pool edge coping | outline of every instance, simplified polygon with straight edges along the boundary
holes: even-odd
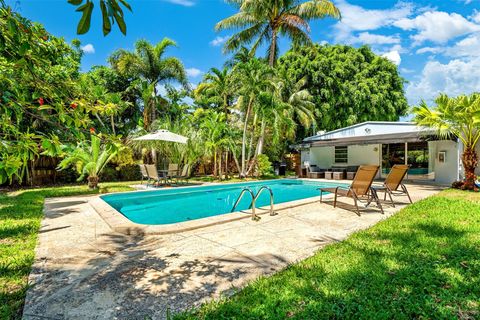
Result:
[[[238,211],[194,220],[162,225],[147,225],[135,223],[127,218],[121,213],[111,206],[98,195],[88,200],[89,204],[113,231],[128,235],[156,235],[171,234],[188,231],[245,219],[252,218],[252,213],[244,211]],[[275,212],[317,202],[320,204],[318,196],[301,199],[277,204],[273,207]],[[256,207],[256,215],[260,217],[269,213],[270,206]],[[327,194],[323,197],[327,199],[334,195]]]

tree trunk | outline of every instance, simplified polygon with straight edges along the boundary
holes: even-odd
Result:
[[[112,130],[113,135],[116,135],[114,120],[114,117],[112,113],[110,116],[110,118]]]
[[[215,178],[217,175],[217,153],[215,149],[213,152],[213,160],[214,164],[213,175]]]
[[[478,164],[478,156],[474,148],[466,147],[462,155],[462,162],[465,172],[465,179],[463,188],[467,190],[471,190],[475,189],[475,181],[476,179],[475,170]]]
[[[90,176],[87,178],[88,184],[89,189],[97,189],[98,187],[99,177],[97,176]]]
[[[276,48],[277,40],[277,33],[278,31],[274,28],[273,27],[272,33],[272,37],[270,46],[269,59],[269,64],[272,68],[274,66],[275,62]]]
[[[220,150],[218,157],[218,172],[219,178],[221,181],[223,177],[222,174],[222,151]]]
[[[240,176],[241,178],[245,178],[245,161],[246,143],[247,135],[248,119],[250,114],[250,110],[253,103],[253,97],[250,97],[247,108],[247,110],[244,121],[244,125],[242,141],[241,160],[241,169]]]
[[[260,155],[263,151],[263,147],[265,132],[266,121],[262,118],[261,127],[261,131],[259,139],[257,143],[256,149],[254,155],[254,156],[249,167],[247,171],[247,176],[248,176],[256,164],[256,160],[259,154]]]

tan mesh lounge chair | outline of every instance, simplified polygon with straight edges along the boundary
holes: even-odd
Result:
[[[402,182],[408,171],[410,165],[399,165],[397,164],[392,167],[382,186],[372,186],[373,189],[378,192],[379,191],[385,192],[384,196],[384,200],[386,200],[387,193],[388,194],[393,207],[395,206],[393,199],[393,196],[400,196],[405,195],[408,197],[410,204],[412,201],[408,191],[404,184]]]
[[[160,175],[159,175],[158,171],[155,165],[151,164],[147,165],[145,165],[146,170],[149,177],[152,180],[158,184],[163,180],[166,178]]]
[[[366,207],[374,200],[382,213],[385,213],[375,190],[371,188],[372,183],[378,171],[379,166],[371,166],[360,166],[350,186],[348,187],[324,188],[320,188],[320,202],[322,202],[322,198],[323,192],[334,193],[334,207],[336,207],[338,196],[342,196],[352,198],[354,201],[357,213],[360,217],[360,210],[359,212],[358,202],[364,200],[367,202]]]
[[[140,171],[142,176],[141,183],[142,185],[145,178],[147,182],[147,186],[150,179],[146,170],[146,168],[144,164],[139,164]]]

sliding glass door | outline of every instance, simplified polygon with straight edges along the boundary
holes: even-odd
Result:
[[[428,178],[427,176],[429,172],[429,156],[428,143],[424,141],[418,142],[383,144],[382,147],[382,176],[386,176],[394,164],[407,164],[411,166],[408,173],[411,178],[417,177],[418,178]]]

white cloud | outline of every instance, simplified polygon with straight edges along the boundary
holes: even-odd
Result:
[[[445,51],[445,49],[441,47],[424,47],[419,49],[415,52],[418,54],[430,53],[434,54],[441,53]]]
[[[86,44],[86,45],[81,47],[81,49],[84,53],[88,54],[92,54],[95,53],[95,49],[93,45],[91,44]]]
[[[401,58],[400,54],[398,50],[392,50],[388,52],[383,54],[382,56],[388,59],[398,66],[401,62]]]
[[[209,43],[213,46],[219,46],[226,42],[230,37],[230,36],[218,36]]]
[[[456,13],[449,13],[438,11],[428,11],[411,19],[409,18],[403,18],[395,22],[393,25],[403,30],[416,31],[416,33],[410,37],[415,41],[415,46],[426,41],[431,41],[437,43],[445,43],[454,38],[480,30],[480,26],[468,20],[464,17]]]
[[[192,77],[196,77],[202,74],[203,72],[200,70],[196,68],[188,68],[185,70],[187,74],[187,76]]]
[[[473,13],[469,18],[471,20],[477,23],[480,23],[480,11],[479,11],[475,9],[474,8]]]
[[[411,3],[399,2],[392,9],[380,10],[372,10],[366,9],[360,6],[350,4],[344,0],[340,0],[336,3],[342,14],[342,19],[335,24],[336,36],[337,41],[343,41],[351,37],[351,33],[355,31],[362,31],[375,30],[379,28],[392,25],[396,21],[403,18],[406,18],[412,14],[414,8]]]
[[[349,41],[352,43],[358,43],[375,45],[390,44],[398,44],[402,41],[401,40],[398,36],[388,36],[376,34],[374,34],[367,32],[363,32],[358,35],[359,36],[354,37]]]
[[[479,90],[480,86],[480,73],[473,71],[480,69],[480,57],[469,59],[455,59],[444,64],[436,60],[428,61],[424,67],[420,78],[416,81],[412,81],[407,87],[406,91],[408,99],[411,104],[417,104],[422,99],[427,101],[431,101],[440,93],[446,93],[453,96],[464,94],[468,94]]]
[[[195,5],[195,2],[191,0],[163,0],[165,1],[174,4],[183,6],[190,7]]]

